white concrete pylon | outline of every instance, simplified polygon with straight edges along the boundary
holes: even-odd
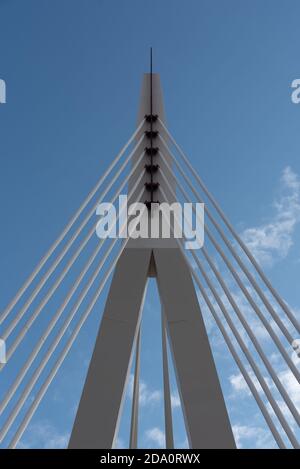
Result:
[[[171,350],[190,448],[234,448],[235,444],[224,400],[190,270],[175,239],[152,239],[128,240],[129,241],[116,266],[94,350],[75,421],[68,448],[113,448],[116,438],[135,344],[138,336],[142,314],[142,304],[148,276],[156,276],[165,319],[165,323]],[[160,119],[165,120],[159,76],[155,73],[152,77],[152,112],[159,115]],[[145,74],[143,81],[139,115],[139,119],[150,114],[150,91],[151,75]],[[154,178],[162,186],[170,202],[174,199],[157,170]],[[155,163],[164,169],[164,162],[158,152]],[[158,187],[155,196],[160,202],[165,200]],[[145,162],[135,171],[138,176],[143,169]],[[157,120],[157,130],[165,134],[162,127]],[[175,189],[175,181],[170,177],[169,182]],[[172,166],[171,158],[166,155],[168,165]],[[145,191],[142,201],[150,197]],[[137,179],[133,174],[131,184]],[[147,122],[141,132],[147,130]],[[134,155],[132,164],[136,163]],[[138,147],[137,154],[142,150]]]

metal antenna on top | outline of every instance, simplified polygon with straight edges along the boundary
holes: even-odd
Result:
[[[152,47],[150,47],[150,150],[151,158],[150,156],[151,167],[151,171],[150,175],[151,179],[151,205],[153,202],[153,132],[153,82],[152,77],[153,79],[152,64]]]
[[[146,106],[147,112],[145,116],[146,120],[150,125],[150,129],[145,132],[146,136],[149,140],[149,146],[145,150],[149,158],[149,164],[146,165],[146,169],[150,176],[150,181],[145,183],[146,188],[150,195],[150,200],[145,201],[147,208],[151,210],[151,206],[154,201],[154,192],[159,188],[159,183],[154,181],[154,174],[158,169],[158,164],[154,165],[154,157],[158,152],[158,148],[154,148],[153,144],[153,140],[158,136],[158,131],[153,129],[153,124],[158,120],[158,115],[153,114],[153,75],[152,66],[153,62],[152,57],[152,47],[150,47],[150,72],[147,76],[147,96],[149,92],[149,98],[150,102],[147,100]],[[155,85],[155,79],[154,81],[154,87]],[[156,203],[160,203],[157,200]]]

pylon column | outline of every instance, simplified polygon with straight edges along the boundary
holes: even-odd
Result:
[[[110,289],[95,347],[75,421],[69,445],[70,448],[112,448],[116,438],[133,351],[140,325],[143,299],[148,276],[156,276],[161,300],[166,318],[166,324],[189,443],[191,448],[234,448],[235,444],[224,400],[190,271],[175,239],[156,238],[130,239],[117,264]],[[161,120],[165,121],[164,109],[159,75],[144,74],[138,120],[149,115],[151,107],[154,115],[158,114]],[[160,186],[170,202],[175,201],[169,189],[157,170],[155,180],[158,184],[154,197],[160,202],[164,202]],[[137,197],[144,185],[144,193],[140,201],[144,202],[150,197],[147,190],[148,172],[135,192]],[[129,189],[145,166],[149,155],[145,152],[145,161],[141,162],[130,182]],[[149,135],[145,134],[145,139],[133,158],[132,165],[149,143]],[[158,151],[154,157],[156,165],[169,172]],[[153,128],[167,138],[157,120]],[[149,132],[149,121],[145,120],[145,125],[141,132]],[[172,173],[169,177],[170,185],[176,190]],[[152,81],[152,106],[150,106],[150,85]],[[172,168],[171,157],[165,152],[168,163]]]

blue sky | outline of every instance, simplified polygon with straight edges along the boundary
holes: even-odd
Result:
[[[291,82],[300,75],[299,52],[299,2],[250,1],[173,1],[59,0],[0,0],[0,76],[7,84],[7,103],[0,106],[0,199],[1,221],[0,266],[0,309],[4,308],[116,154],[134,130],[142,75],[149,67],[149,46],[154,48],[154,70],[161,75],[168,126],[188,155],[195,168],[219,201],[235,226],[253,249],[274,284],[296,312],[300,307],[297,279],[300,273],[300,183],[299,134],[300,106],[291,102]],[[66,446],[102,312],[105,292],[35,415],[21,443],[25,447]],[[140,446],[159,447],[163,439],[162,385],[159,307],[155,284],[150,281],[143,324],[141,425],[140,430]],[[273,446],[273,442],[216,329],[207,317],[208,329],[230,416],[239,447]],[[185,446],[186,437],[174,379],[172,375],[175,436],[177,446]],[[126,400],[119,438],[119,446],[127,444],[130,401]],[[11,369],[16,370],[30,349],[30,341],[25,342],[12,360]],[[14,375],[7,367],[1,375],[1,383],[10,383]],[[292,394],[296,390],[288,375],[283,375]],[[36,338],[39,331],[35,331],[29,340]],[[279,364],[278,373],[284,373]]]

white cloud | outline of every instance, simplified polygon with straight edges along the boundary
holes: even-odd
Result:
[[[278,377],[282,383],[286,390],[290,398],[294,403],[296,408],[297,408],[298,412],[300,412],[300,386],[298,382],[291,371],[289,370],[285,370],[281,372],[280,372]]]
[[[269,221],[258,226],[245,229],[242,234],[243,239],[257,260],[260,264],[272,265],[274,261],[286,257],[293,243],[292,237],[295,229],[296,224],[300,221],[300,181],[298,176],[288,165],[282,172],[280,183],[281,195],[273,204],[275,211],[274,215]]]
[[[238,374],[229,376],[229,380],[231,385],[234,390],[235,391],[239,393],[241,392],[245,392],[249,395],[251,394],[248,386],[242,374],[238,373]]]
[[[282,173],[280,184],[280,194],[274,204],[274,215],[265,222],[255,227],[244,230],[243,237],[252,252],[260,263],[271,265],[276,261],[287,256],[292,245],[296,226],[300,219],[300,177],[288,166]],[[229,273],[222,262],[218,268],[236,303],[254,335],[260,344],[287,393],[298,409],[300,409],[300,387],[293,375],[287,368],[283,358],[277,349],[266,328],[257,315],[252,307]],[[242,375],[232,368],[228,375],[232,391],[224,396],[230,399],[229,404],[232,411],[232,422],[235,418],[234,430],[239,447],[274,447],[274,442],[270,430],[258,421],[244,421],[249,409],[253,408],[254,400],[250,391]],[[261,367],[263,363],[240,322],[238,321],[231,305],[215,278],[212,278],[213,283],[227,311],[250,353],[259,367],[265,381],[282,412],[291,426],[296,431],[295,421],[273,382]],[[206,328],[214,351],[214,355],[224,368],[224,359],[230,355],[222,339],[218,340],[217,328],[205,302],[198,290],[198,298],[205,320]],[[242,281],[268,323],[279,339],[283,340],[283,335],[278,326],[267,310],[265,306],[243,273],[239,272]],[[294,332],[290,322],[269,292],[263,288],[264,293],[273,308],[293,337]],[[252,381],[272,416],[274,412],[268,402],[256,377],[250,367],[244,363]],[[219,306],[205,285],[205,289],[230,338],[234,337],[222,316]],[[286,346],[286,350],[296,364],[300,363],[291,347]],[[299,312],[290,308],[296,317]],[[226,366],[231,365],[227,361]],[[259,284],[260,280],[255,277]]]
[[[69,438],[69,435],[60,432],[52,425],[46,421],[39,422],[30,424],[24,436],[19,444],[19,448],[27,448],[58,449],[62,449],[67,447]]]
[[[290,398],[299,412],[300,410],[300,386],[296,379],[290,370],[286,369],[281,371],[277,368],[278,377]],[[272,380],[265,376],[263,376],[279,408],[291,429],[295,432],[297,429],[297,424],[286,403],[276,390],[276,387]],[[244,379],[241,374],[230,375],[229,380],[234,392],[230,397],[235,401],[239,398],[251,398],[251,393]],[[271,417],[275,416],[274,410],[270,403],[264,394],[259,384],[257,379],[251,370],[248,369],[248,373],[256,388],[260,394]],[[252,433],[251,433],[254,427],[242,425],[237,425],[237,438],[250,440]],[[258,430],[257,437],[253,439],[253,444],[255,443],[256,447],[263,447],[264,441],[262,438],[262,433]],[[263,431],[268,433],[270,437],[270,441],[272,440],[271,433],[267,428]],[[279,426],[279,430],[283,437],[285,435]],[[250,429],[248,434],[245,429]],[[251,444],[248,442],[247,447]]]
[[[126,449],[126,445],[124,441],[121,437],[118,436],[114,446],[114,449]]]
[[[165,445],[165,435],[163,431],[157,427],[153,427],[153,428],[146,430],[145,435],[147,440],[151,443],[155,443],[159,448],[163,448]]]
[[[233,425],[233,431],[237,447],[240,448],[246,447],[249,448],[257,448],[261,449],[268,448],[272,448],[275,446],[269,431],[261,427],[255,426],[241,425]]]
[[[160,390],[151,390],[146,383],[142,380],[140,380],[139,387],[139,403],[141,406],[154,405],[160,403],[162,399],[162,391]],[[127,393],[128,391],[128,397],[132,399],[133,389],[134,377],[132,373],[129,378],[128,388]]]
[[[236,398],[239,394],[242,398],[243,395],[252,396],[252,393],[245,380],[241,373],[230,375],[229,380],[231,385],[234,392],[234,394],[230,396]],[[259,394],[263,394],[263,390],[256,376],[250,367],[246,366],[246,370],[248,375]],[[274,388],[272,380],[267,376],[262,373],[261,375],[263,380],[270,389]]]
[[[181,407],[181,404],[179,395],[177,391],[171,393],[171,403],[172,409],[179,408]]]

